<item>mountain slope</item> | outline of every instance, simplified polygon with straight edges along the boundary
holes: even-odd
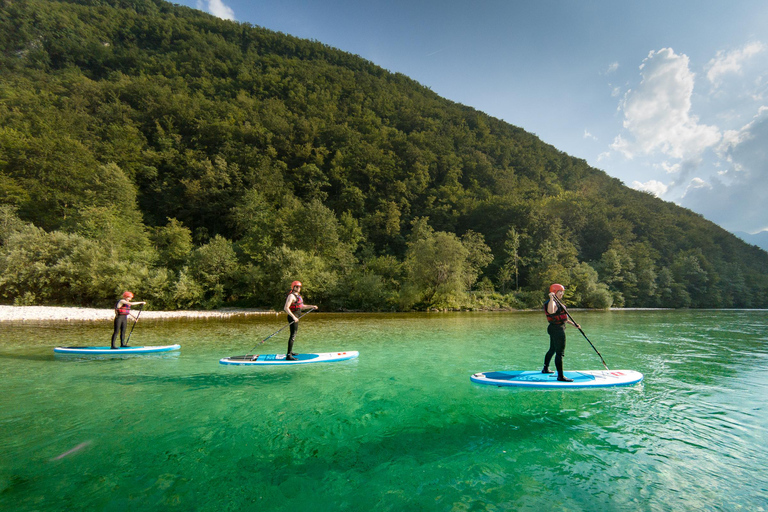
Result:
[[[0,49],[4,73],[0,81],[0,202],[5,203],[0,297],[20,303],[97,303],[130,286],[164,307],[217,306],[226,303],[274,305],[293,276],[301,277],[323,305],[354,310],[535,305],[548,283],[557,280],[569,287],[570,300],[581,305],[736,307],[768,305],[768,256],[694,213],[627,187],[517,127],[442,98],[403,75],[388,72],[363,59],[317,43],[215,18],[194,10],[152,0],[58,2],[33,0],[3,3],[0,14]],[[13,264],[31,259],[41,264],[38,274],[18,273]],[[57,254],[70,263],[60,266],[40,254]],[[36,256],[22,248],[40,244]]]

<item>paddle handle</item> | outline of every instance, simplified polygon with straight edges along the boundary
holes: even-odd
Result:
[[[254,346],[250,352],[253,352],[258,346],[285,329],[296,322],[291,320],[289,323],[276,331],[262,340],[255,346]],[[316,309],[311,309],[306,312],[301,314],[297,319],[297,320],[310,313]]]
[[[573,318],[568,311],[564,304],[555,296],[553,296],[556,302],[565,310],[566,314],[570,319],[577,327],[579,331],[588,342],[593,349],[597,354],[606,370],[610,370],[609,369],[604,359],[600,353],[586,335],[579,325]]]
[[[134,328],[135,328],[136,324],[138,321],[140,316],[143,309],[143,304],[139,305],[139,311],[133,324],[130,332],[128,337],[126,341],[126,345],[128,345]]]

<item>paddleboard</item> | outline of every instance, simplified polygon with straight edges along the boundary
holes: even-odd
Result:
[[[490,385],[502,387],[547,388],[553,389],[602,387],[629,386],[639,383],[643,380],[643,373],[631,370],[597,370],[593,371],[565,371],[563,375],[574,380],[571,382],[557,381],[557,374],[544,374],[539,371],[501,371],[477,373],[470,377],[471,381],[478,384]]]
[[[286,354],[251,355],[235,356],[221,359],[219,364],[232,365],[290,365],[312,363],[335,362],[358,358],[359,351],[347,351],[345,352],[317,353],[306,353],[295,355],[296,361],[285,360]]]
[[[165,352],[179,350],[181,345],[175,343],[174,345],[158,346],[131,346],[112,349],[108,346],[78,347],[55,347],[54,352],[60,354],[98,354],[102,355],[106,354],[110,355],[143,354]]]

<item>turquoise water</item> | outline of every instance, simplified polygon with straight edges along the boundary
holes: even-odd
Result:
[[[110,323],[0,323],[0,510],[339,510],[343,511],[476,510],[768,510],[768,311],[650,311],[572,312],[612,369],[635,369],[646,375],[640,386],[602,390],[521,390],[474,385],[468,377],[478,371],[540,368],[549,342],[541,313],[371,314],[315,314],[303,320],[295,349],[300,352],[360,350],[359,359],[339,363],[261,368],[219,365],[220,357],[245,354],[262,338],[283,326],[284,317],[219,320],[140,321],[131,344],[182,344],[181,353],[112,358],[53,356],[54,345],[103,345],[111,333]],[[575,329],[569,329],[565,369],[602,369],[599,358]],[[285,331],[261,346],[261,353],[285,350]]]

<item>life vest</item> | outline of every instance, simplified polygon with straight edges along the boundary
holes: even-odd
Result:
[[[554,314],[550,314],[548,310],[548,305],[551,300],[547,300],[544,304],[544,308],[547,319],[550,324],[559,325],[564,325],[568,318],[566,309],[558,303],[557,308]]]
[[[289,295],[293,294],[296,298],[294,302],[291,303],[289,307],[290,311],[294,312],[297,311],[301,311],[302,308],[304,304],[303,299],[300,294],[291,292],[290,291]]]
[[[116,310],[118,315],[129,315],[131,307],[129,303],[127,302],[123,302],[123,305],[119,307],[121,300],[117,302],[115,308]]]

